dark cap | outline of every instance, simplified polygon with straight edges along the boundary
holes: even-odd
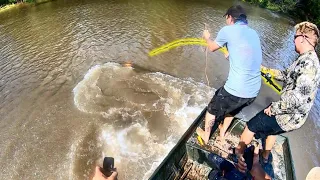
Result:
[[[232,16],[235,19],[245,19],[247,18],[246,13],[243,7],[239,5],[234,5],[236,6],[231,6],[227,11],[223,17],[227,16],[228,15]]]

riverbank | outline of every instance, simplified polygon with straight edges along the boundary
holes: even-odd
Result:
[[[20,0],[22,1],[16,0],[11,0],[10,2],[7,0],[0,0],[0,13],[4,11],[5,11],[19,7],[24,6],[35,5],[45,3],[53,0]]]
[[[285,1],[279,0],[241,0],[243,1],[275,12],[289,16],[299,22],[300,21],[304,21],[306,20],[314,23],[318,26],[320,26],[320,15],[318,12],[320,8],[320,4],[319,0],[299,0],[301,1],[289,0]]]

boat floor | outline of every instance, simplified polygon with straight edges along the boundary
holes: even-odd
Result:
[[[219,129],[217,128],[210,138],[210,139],[207,145],[203,145],[197,138],[196,132],[194,131],[191,136],[186,143],[187,147],[188,155],[187,162],[184,168],[185,172],[187,172],[186,179],[207,179],[208,175],[212,168],[207,164],[201,160],[201,156],[201,152],[212,153],[216,154],[228,160],[228,155],[232,153],[232,148],[237,146],[239,142],[241,134],[244,128],[245,124],[243,121],[236,119],[230,126],[223,141],[219,137]],[[270,175],[276,179],[283,180],[287,179],[286,176],[286,157],[286,152],[289,151],[288,147],[288,143],[286,138],[281,136],[277,136],[276,144],[274,146],[271,153],[273,158],[272,163],[272,167],[268,173]],[[257,143],[261,144],[264,142],[253,140],[253,144],[257,145]],[[199,126],[203,129],[204,124],[203,122]],[[291,158],[289,162],[291,164]],[[190,168],[190,164],[193,166]]]

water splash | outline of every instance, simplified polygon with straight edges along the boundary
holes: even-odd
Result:
[[[85,76],[83,80],[74,88],[74,102],[77,108],[81,111],[95,116],[98,115],[102,119],[97,139],[97,146],[102,148],[101,159],[105,156],[113,156],[115,159],[115,163],[119,170],[120,178],[129,179],[146,179],[150,176],[153,169],[159,164],[189,126],[207,104],[213,94],[213,90],[204,84],[196,82],[191,79],[182,80],[162,73],[141,72],[131,67],[124,67],[116,63],[108,63],[92,67]],[[136,172],[144,172],[139,175],[137,176]]]

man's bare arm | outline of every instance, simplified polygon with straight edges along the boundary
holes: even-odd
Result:
[[[221,48],[216,42],[209,39],[206,39],[206,41],[208,45],[208,49],[213,52]]]
[[[207,46],[209,50],[213,52],[221,48],[215,41],[210,40],[210,34],[208,30],[205,30],[203,33],[203,37],[206,41],[208,45],[209,46]]]

